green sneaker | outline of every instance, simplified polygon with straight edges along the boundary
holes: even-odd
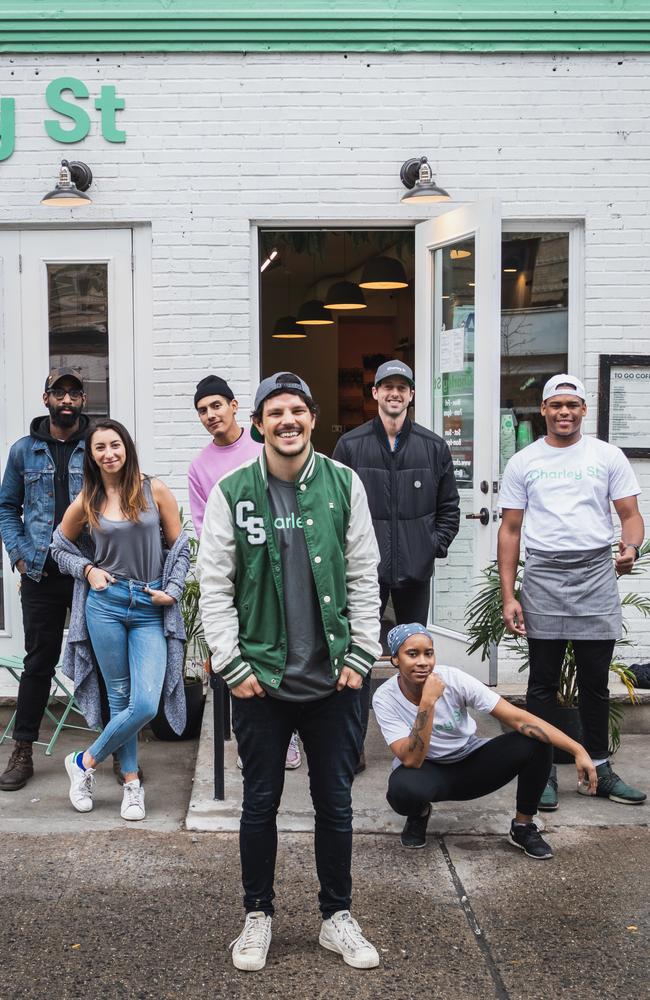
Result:
[[[547,783],[539,802],[538,809],[541,811],[555,811],[558,807],[558,792],[557,769],[554,764],[551,769]]]
[[[596,796],[604,797],[616,802],[624,804],[641,804],[646,801],[646,794],[626,784],[613,770],[610,761],[597,766],[596,770],[598,781]],[[581,782],[578,787],[579,793],[589,795],[588,787],[583,787]]]

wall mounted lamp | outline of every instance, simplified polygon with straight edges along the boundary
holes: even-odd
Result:
[[[450,201],[451,197],[448,192],[437,185],[433,178],[431,169],[426,156],[412,158],[404,162],[400,170],[400,178],[403,184],[408,190],[400,199],[402,203],[411,201],[424,202],[435,202]]]
[[[63,159],[61,163],[58,180],[56,187],[42,198],[41,204],[50,206],[63,207],[77,207],[92,204],[92,199],[85,193],[92,183],[92,172],[86,164],[80,161],[70,161]]]
[[[334,321],[331,315],[324,308],[324,303],[320,300],[309,300],[300,306],[296,322],[302,326],[309,326],[332,325]]]
[[[396,257],[379,256],[370,259],[364,266],[359,287],[376,290],[388,290],[408,287],[408,283],[403,265]]]
[[[367,304],[360,286],[349,281],[341,281],[333,284],[328,291],[324,304],[324,308],[330,310],[359,310],[367,308]]]
[[[295,316],[287,316],[281,317],[275,322],[272,338],[277,339],[304,339],[307,335],[301,327],[297,324]]]

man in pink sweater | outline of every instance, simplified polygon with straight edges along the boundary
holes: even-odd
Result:
[[[239,426],[236,419],[238,403],[231,388],[225,380],[215,375],[208,375],[197,384],[193,402],[202,423],[213,439],[197,456],[190,465],[188,473],[190,506],[196,536],[200,539],[206,503],[213,487],[220,478],[259,454],[264,446],[252,439],[250,432]],[[292,770],[300,766],[301,757],[295,732],[289,744],[284,768]],[[239,757],[237,763],[241,767]]]

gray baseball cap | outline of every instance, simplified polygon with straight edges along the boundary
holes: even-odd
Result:
[[[278,372],[262,380],[256,392],[254,400],[254,411],[256,411],[270,395],[278,391],[282,391],[298,393],[311,398],[311,390],[305,381],[299,376],[290,372]],[[264,439],[253,423],[251,427],[251,437],[258,442],[263,442]]]
[[[402,361],[396,360],[390,360],[380,365],[376,372],[374,384],[376,386],[385,379],[391,377],[403,377],[414,389],[415,385],[412,369]]]

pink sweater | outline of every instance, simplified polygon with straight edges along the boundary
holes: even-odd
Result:
[[[256,457],[262,449],[262,445],[253,441],[248,430],[246,429],[237,441],[227,446],[218,446],[212,441],[203,449],[190,465],[188,474],[190,506],[193,522],[197,537],[200,537],[206,503],[213,486],[225,475],[250,459]]]

